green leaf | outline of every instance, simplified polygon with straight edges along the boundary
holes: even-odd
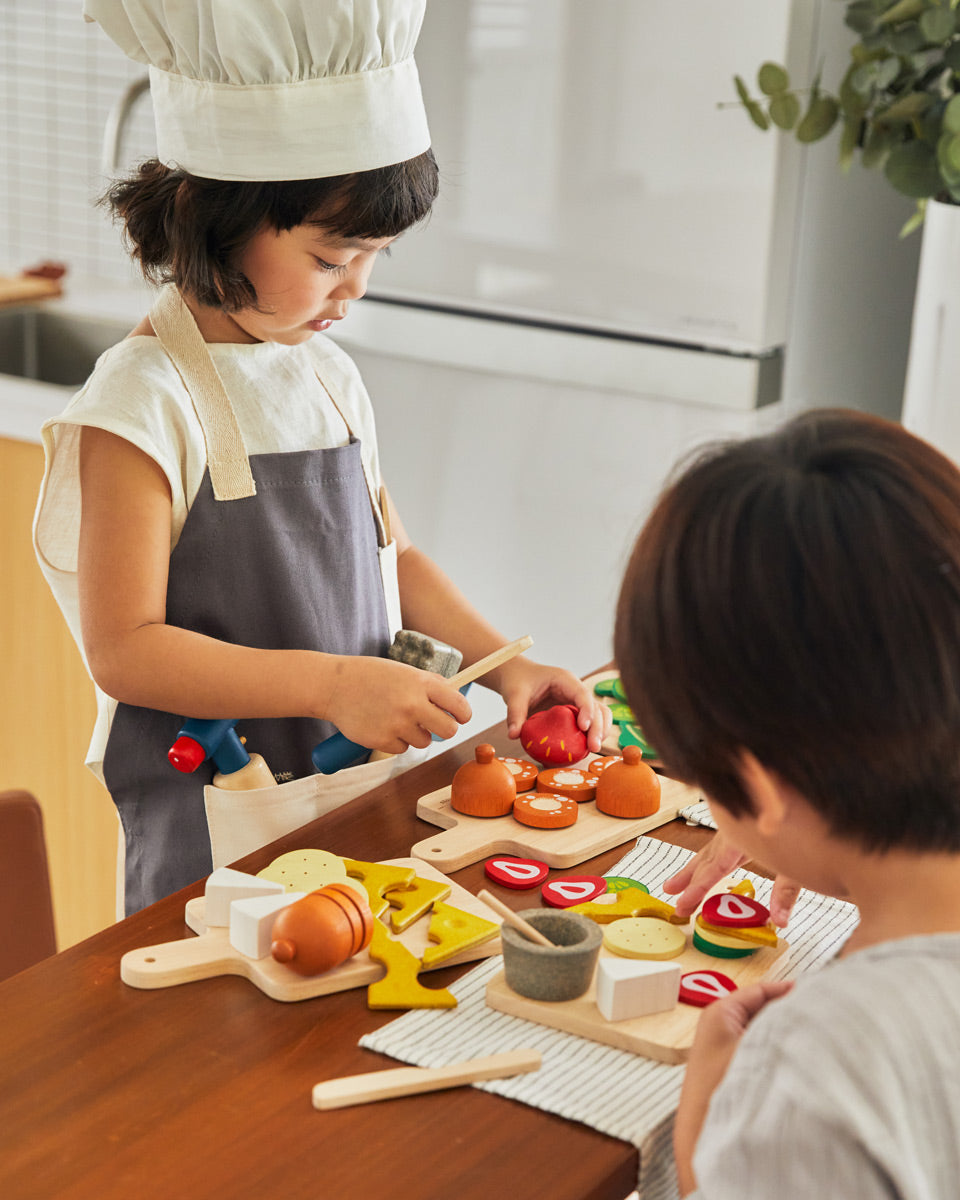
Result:
[[[895,136],[892,130],[874,124],[863,145],[861,156],[862,165],[866,168],[871,169],[882,168],[893,145]]]
[[[952,133],[960,133],[960,95],[954,95],[947,104],[943,112],[942,119],[942,128],[946,131]]]
[[[955,73],[960,73],[960,42],[952,42],[946,49],[944,53],[943,60],[945,66]]]
[[[784,130],[791,130],[796,123],[800,115],[800,104],[795,94],[788,92],[772,97],[769,103],[769,117],[777,127]]]
[[[919,28],[928,44],[933,45],[939,45],[950,40],[956,28],[956,13],[946,6],[927,9],[919,19]]]
[[[746,85],[741,77],[737,74],[734,78],[735,87],[741,102],[752,122],[760,129],[766,131],[769,127],[769,120],[759,104],[752,98]]]
[[[845,20],[846,26],[861,36],[872,32],[876,27],[878,14],[875,5],[869,0],[855,0],[847,5]]]
[[[928,44],[928,40],[921,30],[919,23],[911,22],[899,28],[888,30],[884,39],[884,43],[891,52],[900,56],[909,56]]]
[[[926,0],[897,0],[878,17],[878,24],[887,25],[918,18],[927,8]]]
[[[820,140],[828,134],[835,124],[839,114],[839,105],[834,97],[826,95],[814,97],[796,132],[796,138],[803,143],[809,143]]]
[[[926,205],[926,199],[921,199],[917,201],[917,206],[915,211],[902,227],[899,234],[899,238],[905,238],[921,227],[925,219]]]
[[[960,185],[960,134],[946,132],[942,135],[937,144],[936,156],[941,175],[948,185],[952,187]]]
[[[765,62],[759,69],[757,77],[758,86],[763,93],[768,96],[773,96],[786,91],[789,87],[789,77],[787,71],[782,67],[772,62]]]
[[[860,116],[854,115],[845,119],[841,135],[839,153],[839,162],[842,170],[848,170],[853,161],[856,150],[859,144],[861,130],[864,122]]]
[[[932,98],[925,92],[908,92],[886,108],[877,111],[874,116],[874,121],[889,124],[908,123],[918,118],[928,109],[932,102]]]
[[[925,142],[912,141],[893,147],[887,159],[883,173],[888,181],[901,194],[916,198],[932,197],[942,188],[942,182],[934,149]]]

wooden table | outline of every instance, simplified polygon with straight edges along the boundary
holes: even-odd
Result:
[[[363,988],[295,1003],[273,1002],[244,978],[226,977],[160,990],[139,991],[120,982],[119,961],[125,951],[190,935],[183,919],[185,901],[202,893],[202,881],[0,984],[0,1196],[7,1200],[197,1200],[216,1197],[220,1200],[451,1200],[623,1200],[635,1187],[638,1164],[633,1146],[534,1108],[468,1087],[324,1113],[312,1109],[311,1088],[322,1079],[400,1064],[357,1046],[359,1038],[400,1014],[368,1010]],[[417,798],[446,784],[480,740],[493,741],[501,753],[517,750],[498,726],[239,862],[239,868],[256,872],[283,851],[312,845],[366,861],[405,856],[432,828],[414,816]],[[491,886],[480,862],[454,876],[473,892],[486,885],[514,908],[530,907],[530,895]],[[674,820],[656,835],[696,850],[711,835]],[[621,857],[630,843],[577,867],[578,873],[603,873]],[[469,967],[434,971],[431,985],[448,985]]]

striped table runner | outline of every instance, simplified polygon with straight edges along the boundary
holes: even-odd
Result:
[[[640,1159],[638,1190],[642,1200],[678,1200],[672,1150],[672,1124],[685,1067],[663,1064],[488,1009],[484,1000],[487,981],[503,967],[500,956],[488,959],[451,986],[459,1005],[453,1010],[412,1010],[361,1040],[359,1045],[411,1064],[433,1067],[520,1047],[540,1049],[544,1063],[539,1071],[509,1079],[488,1081],[471,1085],[576,1121],[637,1146]],[[785,934],[791,950],[772,967],[770,978],[789,978],[818,967],[834,956],[857,923],[856,909],[850,904],[803,890]],[[684,865],[692,852],[642,836],[634,849],[607,873],[643,880],[653,894],[668,900],[661,883]],[[759,901],[768,902],[772,882],[740,869],[732,874],[733,880],[752,879]]]

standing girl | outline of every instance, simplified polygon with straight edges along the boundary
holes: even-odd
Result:
[[[44,428],[47,465],[35,526],[37,554],[98,687],[98,719],[88,761],[103,777],[121,816],[125,845],[125,912],[132,912],[209,873],[212,861],[201,774],[179,775],[165,757],[185,718],[243,718],[243,731],[280,781],[311,774],[311,748],[335,731],[395,758],[387,771],[401,770],[437,736],[447,738],[471,715],[466,699],[439,676],[382,657],[400,623],[456,646],[470,665],[506,641],[473,609],[445,575],[411,542],[382,484],[370,403],[352,361],[322,334],[363,294],[376,257],[430,209],[438,183],[412,53],[422,18],[423,0],[272,4],[171,6],[160,0],[88,0],[86,10],[130,55],[150,64],[159,154],[108,194],[145,275],[165,284],[150,315],[105,356],[64,413]],[[532,705],[575,702],[594,750],[605,732],[603,712],[575,676],[519,657],[484,678],[505,698],[512,737]],[[317,814],[367,790],[375,781],[358,768],[317,784]]]

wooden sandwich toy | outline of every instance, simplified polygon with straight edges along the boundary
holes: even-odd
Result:
[[[751,885],[746,881],[732,889],[721,883],[706,900],[690,931],[688,918],[679,918],[672,906],[632,885],[598,897],[563,911],[598,922],[603,936],[595,973],[587,989],[576,998],[555,1002],[533,999],[512,989],[501,971],[487,985],[486,1002],[493,1009],[667,1063],[684,1062],[690,1052],[701,1008],[736,989],[763,979],[789,947],[762,918],[767,910],[753,898]],[[725,939],[736,943],[736,949],[717,970],[717,949]],[[704,932],[711,939],[709,952],[700,946]]]

